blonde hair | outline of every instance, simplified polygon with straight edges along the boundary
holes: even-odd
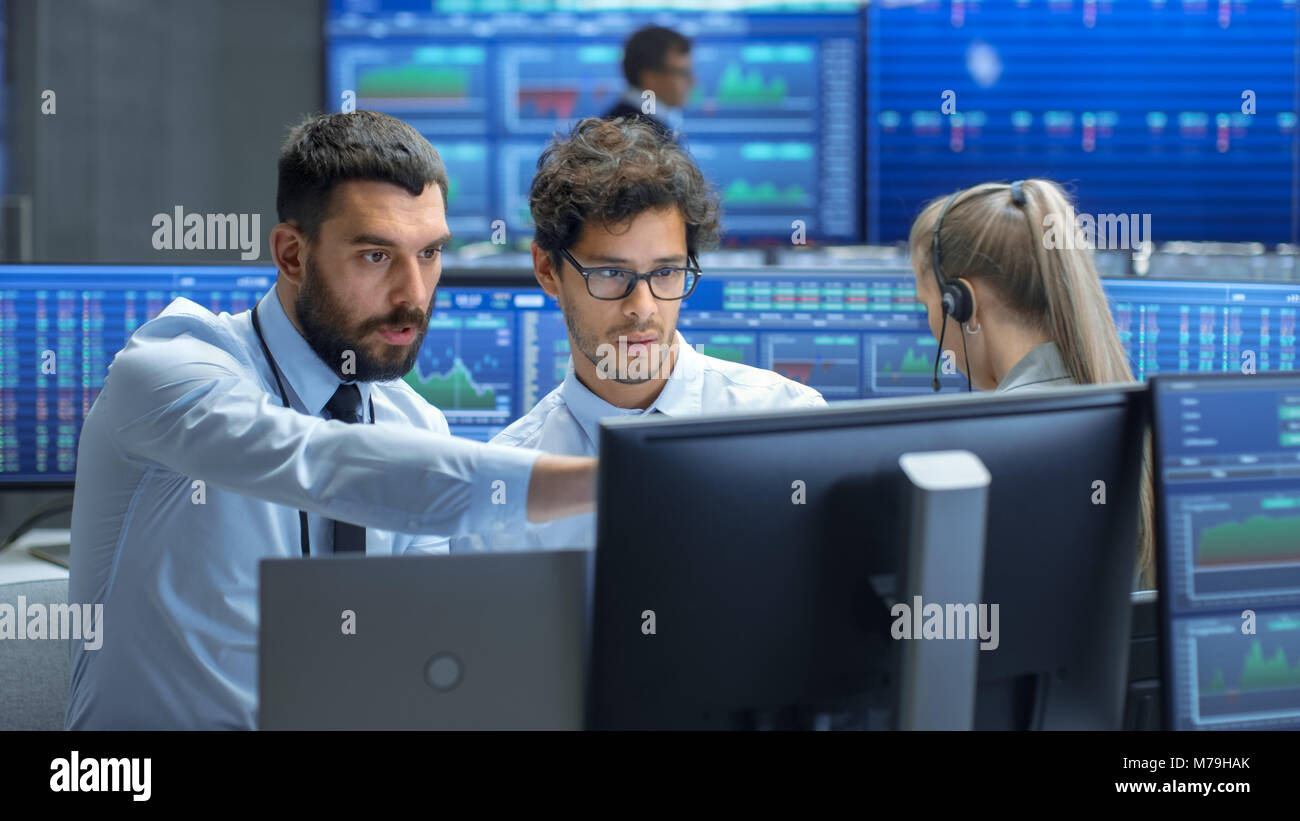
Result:
[[[947,283],[961,277],[989,285],[999,302],[1026,325],[1044,333],[1058,347],[1063,364],[1077,385],[1134,381],[1091,252],[1075,243],[1055,243],[1048,229],[1074,231],[1075,211],[1066,191],[1049,179],[1022,180],[1023,205],[1016,205],[1006,183],[985,183],[928,202],[912,226],[908,245],[917,275],[934,277],[931,245],[935,224],[948,201],[939,235],[942,277]],[[1139,569],[1142,587],[1154,587],[1153,498],[1149,436],[1145,442],[1139,513]]]

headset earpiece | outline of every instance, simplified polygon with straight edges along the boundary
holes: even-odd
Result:
[[[943,311],[959,323],[965,323],[970,320],[973,314],[973,297],[967,285],[960,281],[944,283],[942,295]]]
[[[940,335],[937,347],[931,388],[936,392],[940,391],[939,366],[943,349],[944,335],[946,331],[946,319],[949,315],[960,324],[965,323],[973,316],[973,297],[967,285],[960,281],[947,281],[941,272],[940,253],[940,232],[945,216],[961,192],[953,192],[944,204],[934,225],[932,237],[932,267],[941,297],[941,306],[945,317],[941,324]],[[967,389],[971,390],[968,364]]]

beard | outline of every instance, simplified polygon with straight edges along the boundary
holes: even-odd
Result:
[[[350,328],[348,315],[342,304],[330,289],[327,280],[308,258],[306,262],[304,279],[295,300],[294,307],[304,337],[317,356],[343,381],[386,381],[402,377],[414,367],[422,343],[427,333],[434,300],[433,295],[425,311],[399,307],[388,315],[367,320],[354,329]],[[383,326],[398,326],[409,325],[416,330],[416,336],[410,344],[401,348],[392,345],[393,355],[382,359],[373,355],[361,342],[367,334]],[[345,365],[356,372],[344,372]]]
[[[620,369],[612,370],[602,365],[606,358],[597,354],[600,344],[612,344],[617,351],[619,347],[618,340],[620,336],[646,333],[652,330],[657,331],[659,340],[656,344],[662,346],[672,345],[675,339],[675,330],[665,336],[662,330],[649,324],[642,326],[632,325],[612,333],[613,341],[604,343],[591,336],[585,335],[574,318],[574,313],[566,309],[562,311],[572,344],[577,346],[577,351],[597,367],[597,373],[610,374],[604,378],[623,384],[634,385],[668,377],[674,357],[667,355],[658,357],[658,373],[651,373],[643,377],[634,377]],[[652,368],[648,366],[644,369],[648,373]]]

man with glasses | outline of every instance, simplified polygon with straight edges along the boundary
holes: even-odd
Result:
[[[690,53],[691,43],[686,37],[671,29],[651,25],[639,29],[627,41],[624,48],[623,69],[627,87],[617,103],[604,115],[608,119],[623,117],[642,120],[666,135],[681,128],[682,111],[694,82]]]
[[[680,305],[702,277],[697,254],[716,243],[719,230],[717,197],[689,156],[678,145],[639,120],[581,120],[566,138],[556,138],[542,154],[529,196],[536,231],[532,249],[534,273],[543,290],[558,301],[566,322],[572,355],[564,382],[521,418],[495,437],[492,442],[562,454],[596,455],[601,417],[658,414],[669,416],[825,406],[819,392],[765,370],[704,355],[692,349],[676,327]],[[594,517],[590,514],[514,532],[453,540],[452,551],[594,546]]]

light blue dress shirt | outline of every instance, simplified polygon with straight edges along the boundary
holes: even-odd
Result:
[[[259,559],[300,557],[299,510],[307,511],[312,555],[332,553],[331,518],[367,527],[367,555],[446,551],[448,535],[522,528],[529,482],[538,452],[451,438],[444,416],[401,380],[358,384],[366,411],[373,398],[375,424],[349,424],[320,417],[340,381],[288,320],[273,287],[257,306],[266,342],[281,371],[292,408],[284,408],[271,370],[252,328],[250,312],[215,315],[187,299],[178,299],[136,331],[112,362],[103,390],[86,416],[79,444],[72,528],[69,602],[103,604],[103,646],[91,652],[74,640],[67,729],[256,727]]]
[[[656,399],[645,410],[616,407],[597,396],[577,378],[571,357],[563,383],[538,402],[532,411],[495,436],[491,442],[559,454],[595,456],[598,448],[600,418],[662,414],[673,417],[724,413],[824,407],[826,403],[820,392],[767,370],[708,356],[693,349],[678,330],[675,335],[678,355],[672,371]],[[595,514],[586,514],[503,532],[477,534],[452,539],[451,552],[535,549],[592,548],[595,544]]]

